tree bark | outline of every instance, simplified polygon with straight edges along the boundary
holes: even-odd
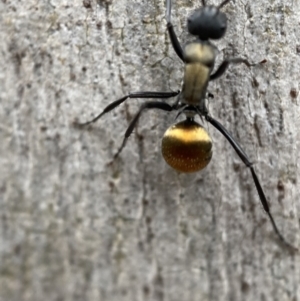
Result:
[[[204,122],[213,140],[213,158],[206,170],[191,174],[180,174],[168,167],[161,155],[160,144],[163,133],[174,121],[176,114],[153,111],[145,112],[123,151],[113,164],[109,164],[122,141],[126,128],[143,100],[129,100],[85,130],[73,126],[73,120],[87,121],[98,114],[109,103],[133,91],[175,91],[180,90],[184,67],[172,48],[166,29],[165,0],[31,1],[1,0],[0,5],[0,77],[0,283],[0,301],[45,300],[163,301],[268,300],[293,301],[300,300],[300,259],[298,254],[292,254],[279,242],[261,205],[251,175],[227,141],[210,125]],[[267,61],[251,68],[242,65],[231,66],[221,78],[210,83],[209,90],[215,97],[209,101],[210,114],[222,123],[240,143],[251,159],[268,199],[273,216],[285,238],[293,245],[300,247],[299,222],[299,172],[297,164],[300,152],[299,119],[300,59],[300,1],[239,1],[230,1],[222,10],[228,15],[228,29],[224,38],[215,43],[220,51],[217,66],[226,57],[244,57],[252,62]],[[186,33],[187,15],[201,5],[201,1],[173,1],[172,19],[182,44],[191,39]]]

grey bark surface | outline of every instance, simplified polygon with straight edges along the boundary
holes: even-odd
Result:
[[[0,6],[0,301],[40,300],[181,301],[229,300],[300,301],[300,257],[289,253],[279,242],[261,205],[250,174],[229,144],[212,126],[204,123],[214,141],[213,159],[206,169],[194,174],[179,174],[166,165],[160,153],[160,141],[164,132],[177,115],[154,111],[143,114],[138,126],[117,161],[112,166],[108,165],[121,142],[128,123],[144,100],[129,100],[85,131],[72,127],[74,118],[84,122],[99,113],[107,104],[131,91],[175,91],[180,89],[183,67],[170,44],[165,21],[165,0],[31,1],[1,0]],[[265,64],[253,67],[231,66],[223,77],[209,84],[209,91],[215,95],[209,104],[210,113],[224,125],[242,145],[253,162],[268,199],[274,218],[285,238],[296,246],[300,246],[299,223],[300,212],[299,193],[300,111],[299,107],[300,73],[300,1],[245,1],[235,0],[222,9],[228,14],[228,30],[226,36],[216,43],[219,49],[218,64],[225,57],[244,57],[253,62],[268,60]],[[172,20],[182,43],[189,40],[185,30],[187,16],[201,1],[180,0],[173,3]]]

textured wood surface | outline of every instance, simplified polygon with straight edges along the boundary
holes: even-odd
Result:
[[[250,174],[224,138],[211,126],[205,123],[214,142],[212,162],[200,173],[186,175],[177,173],[167,166],[160,153],[161,136],[177,115],[154,111],[143,114],[138,126],[115,164],[107,166],[121,142],[129,121],[143,100],[130,100],[86,130],[75,129],[72,124],[75,117],[84,122],[99,113],[107,104],[131,91],[175,91],[181,88],[182,64],[172,49],[166,30],[164,0],[34,1],[1,0],[0,5],[0,278],[0,301],[69,300],[138,301],[142,300],[165,301],[202,301],[229,300],[300,301],[300,256],[290,254],[278,241],[260,203]],[[235,0],[223,7],[228,16],[228,30],[225,38],[216,43],[219,49],[218,64],[225,57],[239,56],[255,62],[267,59],[266,63],[249,69],[245,66],[231,66],[224,76],[208,85],[214,96],[209,105],[210,112],[236,137],[252,159],[270,204],[271,210],[281,232],[293,245],[300,246],[299,220],[300,214],[299,190],[300,116],[299,104],[300,76],[300,1],[245,1]],[[174,1],[172,17],[176,31],[183,43],[189,40],[185,30],[187,16],[202,1]]]

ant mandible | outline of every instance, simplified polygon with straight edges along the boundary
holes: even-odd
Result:
[[[207,131],[198,123],[194,120],[195,116],[204,117],[206,121],[213,125],[229,142],[245,165],[249,168],[262,205],[270,220],[274,230],[281,242],[291,250],[296,251],[298,250],[287,242],[279,231],[271,213],[266,197],[250,160],[242,148],[220,122],[210,116],[206,104],[208,82],[218,78],[225,72],[229,64],[243,63],[249,67],[255,65],[242,58],[233,58],[224,60],[213,74],[212,73],[218,50],[209,40],[215,40],[223,37],[227,28],[227,18],[225,13],[220,9],[231,0],[225,0],[218,6],[208,5],[202,0],[202,7],[194,11],[189,17],[187,23],[188,32],[198,39],[187,44],[182,49],[171,22],[171,0],[167,0],[166,12],[167,28],[173,48],[178,56],[184,62],[184,77],[181,91],[173,92],[161,92],[143,91],[131,93],[111,103],[98,115],[90,121],[82,123],[75,121],[76,126],[83,127],[95,122],[103,116],[130,98],[166,99],[178,96],[176,101],[172,104],[161,101],[148,101],[143,103],[127,128],[123,141],[115,155],[114,159],[120,154],[138,121],[142,112],[148,109],[157,109],[169,112],[178,110],[178,115],[185,114],[185,120],[172,125],[165,133],[162,139],[162,153],[166,162],[177,171],[186,173],[195,172],[205,168],[212,158],[212,141]]]

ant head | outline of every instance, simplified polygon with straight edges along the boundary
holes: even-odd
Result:
[[[222,2],[219,6],[206,6],[204,0],[202,2],[204,6],[196,10],[189,16],[188,21],[188,30],[190,34],[197,36],[202,40],[215,39],[219,39],[223,37],[226,31],[227,25],[227,19],[226,14],[220,11],[221,8],[231,0],[226,0]]]

